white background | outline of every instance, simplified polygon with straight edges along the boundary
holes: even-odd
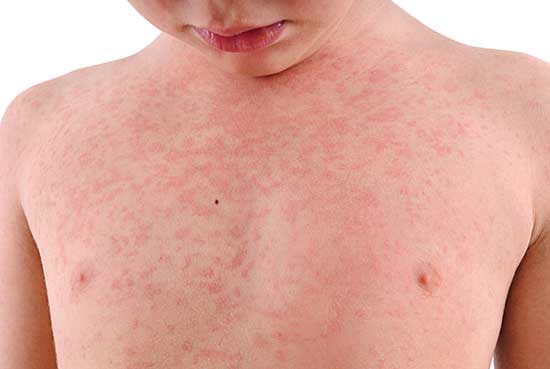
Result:
[[[4,112],[7,105],[18,93],[33,85],[66,73],[75,69],[116,59],[135,53],[154,39],[159,31],[138,15],[126,1],[100,0],[91,1],[67,0],[44,1],[40,0],[2,0],[0,6],[0,115]],[[550,24],[547,20],[550,13],[550,4],[545,0],[504,1],[500,0],[395,0],[396,3],[422,22],[438,32],[463,43],[476,46],[525,52],[550,62]]]

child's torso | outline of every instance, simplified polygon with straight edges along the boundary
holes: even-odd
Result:
[[[26,169],[25,208],[43,262],[60,369],[117,368],[279,368],[434,368],[485,369],[497,338],[508,287],[529,239],[531,214],[522,135],[501,120],[497,106],[482,88],[462,88],[461,82],[436,65],[406,79],[398,58],[395,62],[346,81],[332,82],[329,78],[294,87],[295,95],[284,98],[271,93],[208,97],[192,90],[181,100],[145,82],[137,89],[128,88],[130,73],[113,82],[66,99],[55,110]]]

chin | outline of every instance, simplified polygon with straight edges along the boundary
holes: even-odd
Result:
[[[277,75],[295,65],[291,63],[285,63],[282,61],[275,61],[262,60],[260,61],[252,59],[229,61],[228,60],[224,61],[216,60],[218,61],[210,61],[211,66],[222,70],[223,71],[236,77],[268,77]]]

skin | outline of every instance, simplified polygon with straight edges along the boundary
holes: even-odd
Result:
[[[140,52],[123,59],[74,72],[26,90],[9,107],[0,130],[0,256],[2,274],[0,314],[4,336],[0,335],[0,368],[156,368],[360,368],[487,369],[497,341],[497,369],[548,368],[550,357],[544,357],[544,311],[550,303],[548,288],[550,257],[545,229],[550,229],[548,94],[550,75],[547,64],[522,54],[475,48],[452,41],[426,27],[389,1],[268,1],[263,5],[247,1],[177,1],[131,1],[163,33]],[[215,22],[271,23],[280,18],[291,20],[287,35],[275,46],[249,55],[225,54],[209,47],[185,25]]]
[[[160,30],[174,38],[166,41],[179,52],[187,52],[179,49],[191,48],[205,58],[210,66],[239,77],[259,77],[279,73],[298,64],[323,48],[333,48],[346,43],[364,33],[375,21],[377,13],[390,2],[382,0],[336,0],[300,1],[288,0],[270,1],[266,0],[257,2],[245,1],[232,1],[229,7],[228,1],[156,0],[128,0],[132,5],[148,20]],[[287,37],[276,46],[250,53],[227,53],[214,49],[208,45],[192,30],[192,26],[207,28],[209,25],[230,26],[237,22],[248,25],[257,26],[268,25],[283,19],[287,20]],[[232,11],[227,16],[228,8]]]

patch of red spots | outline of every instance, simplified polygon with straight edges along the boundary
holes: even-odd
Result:
[[[287,335],[280,331],[279,331],[272,333],[272,337],[276,340],[281,344],[286,344],[289,342],[288,335]]]
[[[212,267],[208,267],[204,269],[199,271],[199,274],[204,277],[209,278],[215,277],[214,276],[214,272]]]
[[[168,163],[173,164],[186,160],[189,158],[189,154],[188,150],[180,150],[175,148],[171,148],[163,157]]]
[[[234,303],[229,296],[225,295],[222,295],[217,298],[215,302],[216,304],[217,310],[221,311],[228,312],[228,310],[231,310],[238,307],[238,304]]]
[[[487,99],[487,97],[485,93],[479,91],[475,91],[474,95],[472,96],[477,100],[482,101]]]
[[[229,231],[229,235],[234,239],[240,239],[244,236],[245,232],[245,228],[244,225],[240,224],[236,223],[238,224],[234,224]]]
[[[184,341],[180,346],[182,351],[186,353],[192,352],[193,348],[193,343],[190,341]]]
[[[275,357],[278,362],[286,362],[287,360],[287,358],[285,352],[282,350],[276,350],[275,353]]]
[[[32,99],[30,105],[33,110],[39,109],[42,105],[43,105],[41,101],[37,99]]]
[[[142,279],[150,279],[153,273],[157,271],[158,269],[159,268],[155,265],[153,265],[139,274],[139,277]]]
[[[184,241],[188,241],[191,233],[191,228],[189,227],[181,227],[177,229],[174,235],[174,238],[177,240]]]
[[[163,290],[157,284],[151,283],[147,283],[144,287],[144,293],[146,297],[150,300],[152,300],[157,296],[161,294]]]
[[[436,145],[434,148],[438,156],[446,156],[452,153],[452,150],[450,146],[448,145]]]
[[[250,279],[249,274],[254,265],[254,260],[253,260],[249,262],[246,267],[242,270],[241,275],[244,279],[248,280]]]
[[[232,258],[229,268],[230,270],[234,270],[241,266],[243,263],[248,251],[246,245],[241,245],[238,250],[236,255]]]
[[[224,286],[222,283],[218,282],[213,282],[209,283],[206,283],[207,291],[208,289],[209,294],[217,294],[223,291]]]
[[[365,230],[369,228],[369,223],[372,222],[372,218],[370,214],[372,210],[380,206],[379,201],[373,193],[369,190],[358,190],[347,198],[342,200],[341,205],[343,209],[349,209],[349,213],[342,221],[341,229],[351,237],[364,234]],[[364,210],[366,209],[372,209],[370,210]]]
[[[397,179],[401,179],[408,178],[408,174],[405,170],[403,166],[398,163],[394,163],[385,170],[385,174],[392,178]]]
[[[85,152],[79,156],[78,161],[80,166],[88,167],[91,166],[94,160],[94,158],[91,153]]]
[[[448,92],[451,93],[453,93],[457,91],[459,87],[459,85],[456,81],[452,80],[447,80],[443,85],[443,89]]]
[[[218,360],[224,362],[229,361],[233,361],[237,360],[238,361],[242,359],[242,355],[240,352],[234,353],[229,352],[220,350],[208,349],[200,349],[194,356],[194,364],[199,364],[199,359]]]
[[[156,366],[157,366],[154,362],[146,361],[141,361],[134,363],[129,366],[128,369],[148,369],[153,368]]]
[[[371,83],[375,84],[383,81],[387,78],[388,74],[388,72],[382,69],[372,69],[368,74],[368,81]]]
[[[269,346],[270,344],[268,340],[266,338],[259,334],[256,334],[254,337],[254,346],[258,348],[263,349]]]
[[[391,71],[395,73],[401,71],[402,69],[402,65],[400,64],[395,64],[391,66]]]
[[[162,143],[157,142],[150,144],[148,150],[152,153],[158,153],[164,151],[165,147]]]
[[[422,138],[439,156],[444,156],[450,154],[452,151],[451,147],[443,142],[442,138],[443,132],[431,129],[417,128],[415,130],[418,137]]]
[[[365,309],[361,308],[359,309],[357,309],[354,314],[357,318],[361,319],[366,317],[366,313]]]
[[[171,258],[170,255],[164,254],[163,254],[159,256],[158,261],[158,262],[162,264],[163,263],[169,263],[171,262]]]
[[[184,257],[185,264],[180,268],[180,269],[184,271],[188,269],[191,266],[192,262],[192,258],[190,254],[186,254]]]
[[[166,324],[166,332],[169,334],[174,334],[176,327],[176,325],[174,324]]]
[[[133,322],[132,323],[132,327],[131,325],[132,330],[137,330],[139,327],[140,323],[138,318],[134,318]]]
[[[128,278],[118,278],[112,281],[111,287],[115,290],[121,290],[125,288],[130,288],[134,286],[134,282],[131,277],[126,277]]]
[[[136,247],[140,247],[144,246],[149,239],[150,237],[150,232],[154,225],[154,224],[147,225],[141,224],[139,224],[137,228],[135,242]]]
[[[399,109],[395,107],[388,107],[376,112],[367,115],[366,117],[368,121],[387,122],[396,121],[403,117],[403,112]]]
[[[134,357],[138,354],[138,350],[135,347],[131,346],[126,346],[128,347],[124,347],[123,350],[124,354],[129,357]],[[122,340],[122,336],[118,336],[121,338]]]
[[[235,297],[239,297],[241,296],[241,292],[239,288],[237,287],[235,287],[233,291],[233,293]]]
[[[176,299],[176,306],[181,306],[185,304],[186,306],[186,300],[182,299],[184,298],[178,297]]]
[[[505,82],[510,83],[512,82],[514,78],[512,75],[506,74],[497,73],[496,75],[495,73],[495,78],[498,80]]]

